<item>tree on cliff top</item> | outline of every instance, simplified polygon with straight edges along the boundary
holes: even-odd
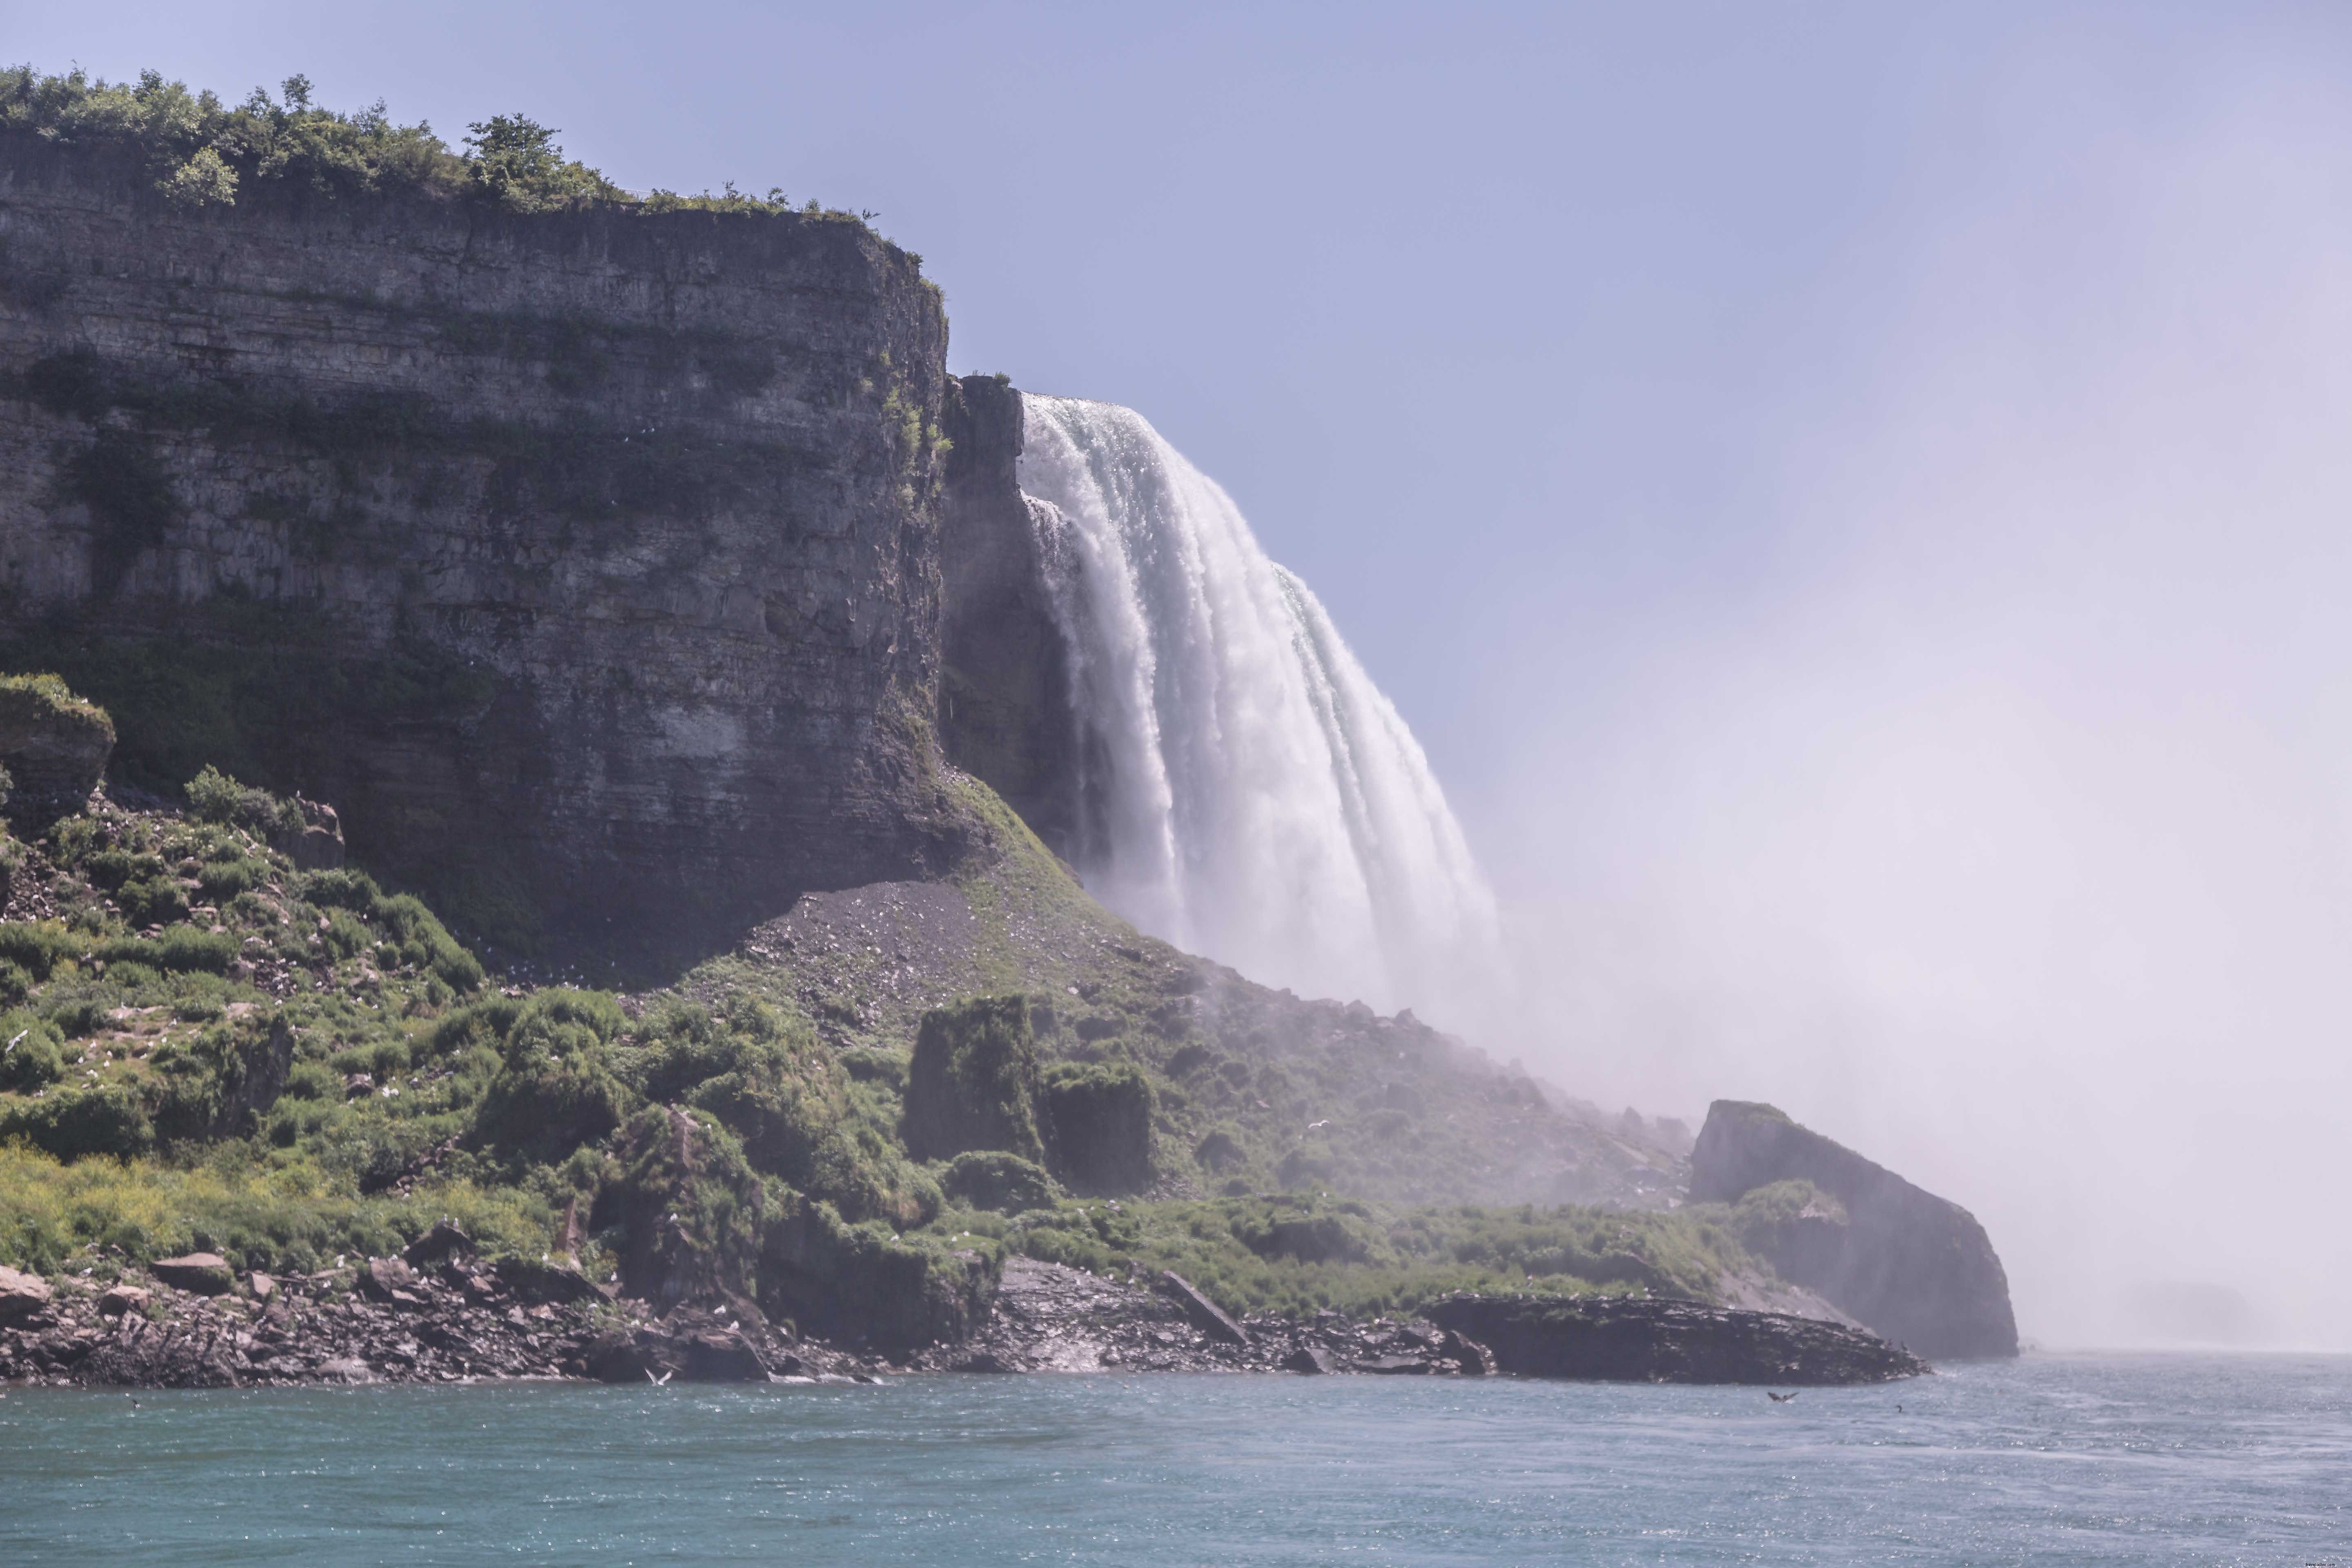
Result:
[[[551,210],[588,202],[626,199],[627,195],[599,173],[576,161],[566,161],[553,139],[557,132],[519,114],[496,116],[468,126],[467,168],[476,188],[513,210],[530,212]]]
[[[720,193],[688,196],[658,189],[641,200],[583,163],[563,159],[553,131],[516,113],[470,124],[464,154],[452,151],[425,121],[403,126],[389,119],[383,100],[350,115],[313,105],[310,79],[298,74],[282,81],[277,99],[259,87],[236,105],[148,69],[134,82],[109,82],[80,70],[46,76],[26,65],[0,68],[0,134],[28,133],[58,145],[136,154],[155,191],[179,207],[232,206],[257,184],[302,186],[330,199],[402,192],[446,201],[472,195],[525,214],[604,204],[654,213],[688,209],[772,215],[793,211],[778,189],[761,199],[738,192],[730,181]],[[812,201],[798,214],[831,221],[861,221]]]

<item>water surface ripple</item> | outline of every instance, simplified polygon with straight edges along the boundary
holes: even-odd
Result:
[[[1346,1563],[2352,1564],[2352,1357],[2036,1356],[1864,1391],[1812,1390],[1780,1406],[1756,1390],[1403,1379],[1210,1376],[926,1378],[858,1388],[637,1389],[541,1386],[178,1393],[13,1390],[0,1403],[0,1562],[574,1563],[689,1562],[1310,1563]]]

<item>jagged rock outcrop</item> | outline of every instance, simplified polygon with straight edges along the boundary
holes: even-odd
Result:
[[[1637,1298],[1563,1298],[1461,1295],[1445,1299],[1428,1309],[1431,1321],[1489,1349],[1500,1372],[1527,1375],[1601,1381],[1801,1385],[1832,1385],[1884,1382],[1932,1371],[1921,1359],[1866,1331],[1804,1318],[1723,1308],[1689,1301]]]
[[[960,842],[935,770],[945,316],[916,258],[840,216],[596,209],[520,216],[479,204],[254,184],[232,207],[173,207],[133,161],[12,133],[0,137],[0,668],[57,668],[138,739],[115,762],[131,782],[172,790],[208,762],[249,781],[336,802],[354,858],[427,890],[442,911],[504,943],[663,960],[698,953],[808,890],[937,872]]]
[[[1691,1201],[1733,1203],[1780,1183],[1808,1183],[1834,1202],[1799,1205],[1793,1214],[1761,1214],[1750,1237],[1784,1278],[1820,1293],[1874,1331],[1935,1359],[2016,1355],[2017,1332],[2004,1269],[1981,1225],[1966,1211],[1760,1103],[1715,1101],[1692,1154]]]

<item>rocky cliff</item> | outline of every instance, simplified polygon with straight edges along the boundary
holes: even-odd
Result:
[[[419,194],[332,197],[295,182],[252,185],[234,206],[174,207],[131,161],[0,134],[0,668],[58,668],[136,738],[116,758],[119,779],[173,790],[205,763],[337,803],[357,858],[430,893],[466,927],[510,947],[654,963],[695,955],[807,890],[933,872],[954,856],[961,829],[935,776],[946,321],[915,259],[841,215],[601,208],[527,215]]]
[[[1015,464],[1024,447],[1022,395],[1003,378],[974,375],[950,385],[947,418],[951,441],[943,500],[942,679],[939,711],[942,743],[956,763],[986,782],[1055,853],[1072,858],[1081,835],[1081,726],[1072,703],[1066,644],[1054,613],[1032,500],[1019,488]]]
[[[2018,1352],[2017,1332],[2004,1269],[1981,1225],[1967,1211],[1796,1122],[1769,1104],[1715,1101],[1691,1156],[1690,1196],[1694,1202],[1749,1202],[1748,1237],[1786,1280],[1815,1290],[1880,1334],[1929,1358],[2008,1356]],[[1809,1184],[1812,1191],[1768,1192],[1781,1184]],[[1788,1197],[1782,1214],[1755,1195]]]

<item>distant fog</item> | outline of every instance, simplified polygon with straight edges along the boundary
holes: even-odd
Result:
[[[1518,1000],[1485,1026],[1539,1070],[1608,1101],[1696,1118],[1714,1095],[1764,1099],[1974,1210],[2008,1262],[2023,1332],[2046,1345],[2212,1342],[2352,1347],[2352,119],[2340,60],[2224,49],[2134,79],[2084,40],[2012,66],[1942,186],[1920,193],[1895,265],[1850,284],[1894,300],[1894,331],[1856,346],[1834,392],[1801,405],[1751,497],[1771,541],[1733,588],[1687,595],[1613,642],[1587,694],[1538,728],[1511,784],[1471,813],[1510,907],[1525,979]]]

